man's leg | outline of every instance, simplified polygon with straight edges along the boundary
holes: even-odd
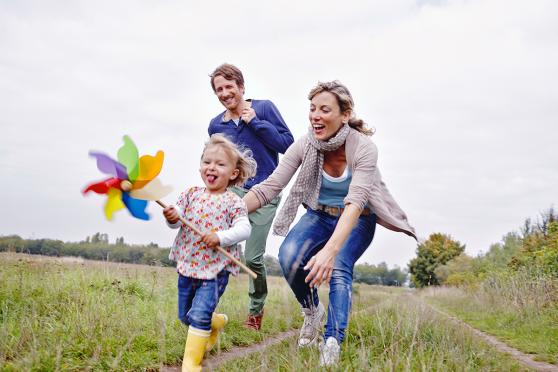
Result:
[[[280,196],[275,198],[272,202],[250,214],[249,217],[251,223],[252,229],[250,237],[246,242],[245,249],[245,257],[247,266],[257,274],[257,279],[249,278],[249,290],[250,302],[249,311],[250,315],[255,316],[262,315],[266,297],[268,292],[267,287],[266,270],[264,260],[267,238],[280,200]]]
[[[256,273],[257,279],[249,278],[249,293],[250,301],[248,318],[245,324],[250,328],[259,329],[261,326],[261,319],[263,315],[263,310],[268,291],[267,286],[266,272],[264,260],[267,238],[281,198],[280,194],[268,204],[249,214],[249,218],[252,229],[251,234],[245,245],[244,254],[247,266]],[[242,197],[249,191],[238,187],[232,187],[231,191]]]

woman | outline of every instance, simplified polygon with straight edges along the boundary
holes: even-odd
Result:
[[[350,310],[354,264],[372,242],[377,223],[395,231],[403,232],[416,238],[414,230],[408,223],[405,213],[401,210],[383,183],[377,165],[377,147],[368,139],[373,133],[362,120],[356,118],[353,112],[353,100],[347,88],[338,81],[320,83],[310,91],[310,132],[290,147],[274,172],[263,182],[253,187],[244,198],[250,212],[270,202],[288,183],[299,167],[300,172],[283,207],[274,224],[274,233],[286,236],[280,248],[279,259],[285,277],[302,307],[304,322],[300,332],[298,343],[300,347],[312,345],[317,341],[325,312],[323,305],[319,302],[317,287],[322,283],[330,283],[328,313],[324,336],[325,342],[320,344],[320,361],[322,365],[333,365],[338,361],[340,345],[344,338]],[[308,210],[293,228],[288,231],[300,203]]]

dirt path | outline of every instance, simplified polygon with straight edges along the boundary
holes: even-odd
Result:
[[[547,371],[558,372],[558,366],[543,362],[533,360],[531,356],[522,352],[475,328],[461,320],[455,317],[435,308],[421,300],[418,301],[442,316],[465,328],[489,344],[493,346],[500,352],[510,354],[513,358],[526,367],[532,369],[539,371]],[[203,364],[203,369],[211,371],[232,360],[245,357],[253,353],[264,352],[267,348],[278,344],[287,339],[294,337],[298,334],[298,330],[293,329],[267,338],[262,342],[246,346],[239,346],[231,348],[229,351],[217,354],[211,355],[204,359]],[[166,366],[161,369],[162,372],[180,372],[181,368],[178,366]],[[370,311],[384,301],[380,301],[372,306],[358,311],[354,314]]]
[[[208,356],[204,359],[202,363],[204,370],[213,371],[223,364],[235,359],[245,357],[253,353],[262,353],[269,347],[276,345],[287,339],[294,337],[298,335],[299,329],[293,329],[266,338],[263,342],[253,344],[248,346],[237,346],[232,348],[228,351]],[[164,366],[161,370],[161,372],[180,372],[181,368],[178,366]],[[356,311],[352,315],[370,311],[386,300],[384,299],[367,308]]]
[[[509,354],[520,363],[529,368],[539,371],[551,371],[558,372],[558,366],[544,362],[534,360],[531,356],[520,351],[500,341],[496,338],[473,327],[467,323],[430,305],[421,300],[420,302],[437,313],[447,318],[453,322],[467,329],[477,336],[496,348],[500,352]]]
[[[287,339],[295,336],[298,334],[298,330],[293,329],[288,331],[283,332],[276,335],[267,337],[264,341],[247,346],[239,346],[231,348],[229,351],[211,355],[204,359],[203,364],[204,370],[214,370],[225,363],[235,359],[245,357],[253,353],[262,352],[271,346],[278,344]],[[162,372],[179,372],[182,368],[175,366],[170,367],[166,366],[161,369]]]

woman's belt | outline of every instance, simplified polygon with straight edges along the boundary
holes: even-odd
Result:
[[[322,211],[330,215],[335,217],[339,217],[343,212],[345,208],[341,207],[330,206],[322,205],[318,205],[318,207],[316,210]],[[361,212],[360,216],[367,216],[371,214],[371,210],[368,208],[364,208]]]

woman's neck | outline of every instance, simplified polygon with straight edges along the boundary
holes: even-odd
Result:
[[[324,155],[324,159],[323,168],[330,176],[334,177],[338,177],[342,175],[347,165],[346,155],[345,150],[345,145],[343,145],[336,150],[325,152]]]

